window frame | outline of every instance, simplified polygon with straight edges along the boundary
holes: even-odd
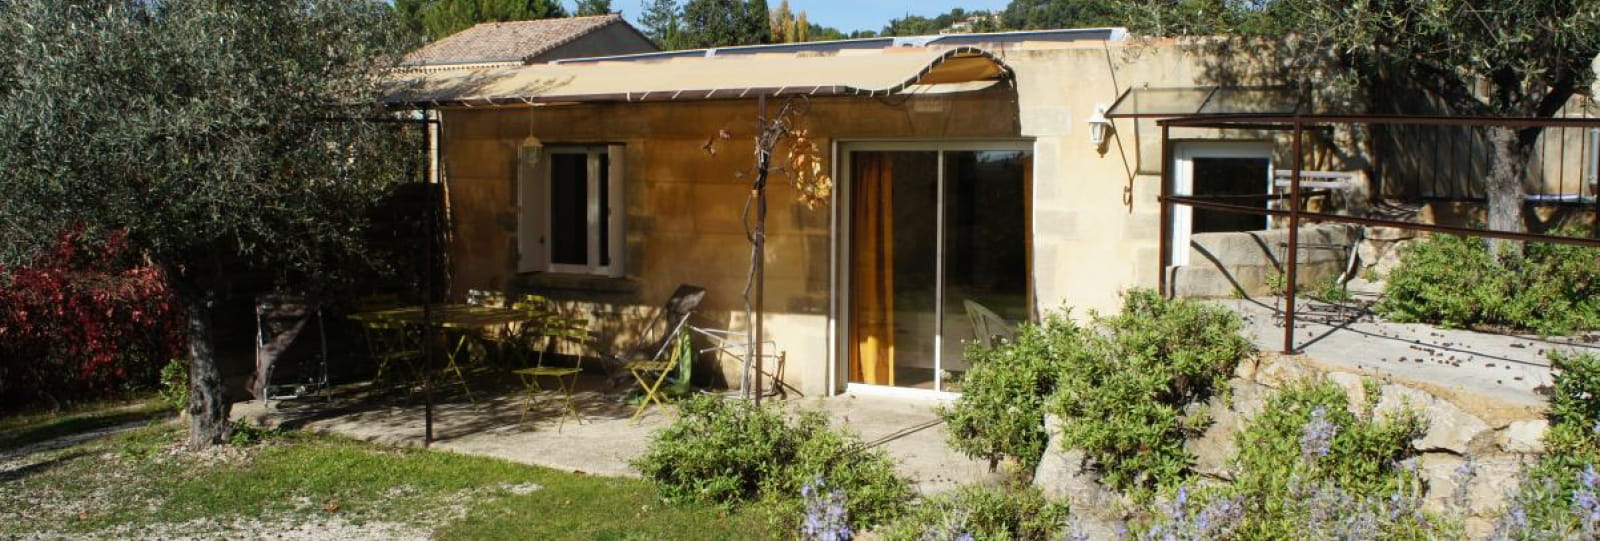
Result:
[[[573,275],[619,277],[623,275],[623,233],[622,169],[623,146],[614,144],[559,144],[542,147],[534,167],[527,166],[532,157],[525,153],[519,156],[518,209],[519,235],[527,236],[518,241],[518,271]],[[551,192],[554,182],[552,164],[556,155],[586,155],[585,237],[588,259],[585,264],[555,263],[549,241],[554,235],[551,210],[553,203]],[[602,167],[604,171],[606,205],[601,204]],[[601,244],[606,245],[606,254],[601,251]],[[602,243],[602,230],[608,238]]]
[[[1194,194],[1194,160],[1208,158],[1246,158],[1267,160],[1267,170],[1263,182],[1269,195],[1275,193],[1274,176],[1277,163],[1273,143],[1265,141],[1178,141],[1173,154],[1173,195],[1188,196]],[[1189,255],[1193,232],[1193,207],[1180,204],[1174,205],[1172,221],[1171,265],[1180,266],[1189,264]],[[1269,215],[1266,228],[1271,229],[1275,223]]]

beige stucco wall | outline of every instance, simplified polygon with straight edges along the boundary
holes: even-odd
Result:
[[[1158,279],[1160,134],[1149,121],[1116,120],[1114,133],[1101,149],[1090,144],[1087,120],[1099,104],[1109,106],[1130,86],[1177,86],[1202,84],[1200,63],[1182,49],[1168,45],[1133,42],[1126,44],[1008,52],[1004,60],[1015,68],[1023,136],[1035,138],[1034,243],[1037,310],[1044,311],[1070,307],[1076,317],[1086,317],[1091,310],[1114,312],[1120,303],[1119,293],[1131,287],[1156,287]],[[1141,161],[1149,164],[1139,173]]]

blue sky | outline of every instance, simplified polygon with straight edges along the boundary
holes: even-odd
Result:
[[[790,0],[791,9],[795,11],[806,11],[810,21],[826,26],[834,27],[847,32],[854,30],[881,30],[889,20],[909,14],[927,16],[934,16],[956,7],[972,10],[999,10],[1005,7],[1007,0],[972,0],[964,1],[942,0]],[[612,9],[622,11],[631,22],[641,10],[642,0],[612,0]],[[770,9],[776,9],[780,0],[768,0]]]

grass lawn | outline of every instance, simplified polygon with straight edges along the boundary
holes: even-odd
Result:
[[[332,437],[299,433],[266,434],[260,441],[201,453],[180,452],[183,431],[166,416],[145,426],[81,444],[23,455],[0,451],[0,538],[35,535],[116,538],[166,538],[178,535],[211,538],[269,537],[292,531],[296,538],[585,539],[745,539],[762,537],[762,518],[754,513],[727,513],[718,508],[673,506],[661,503],[653,487],[641,480],[589,476],[453,453],[381,447]],[[0,423],[0,449],[18,447],[7,442],[12,434],[41,434],[44,426],[58,426],[47,433],[68,434],[61,419],[37,418],[32,422]],[[80,413],[72,426],[105,426],[126,412],[111,411]]]

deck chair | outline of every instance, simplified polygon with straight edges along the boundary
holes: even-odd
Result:
[[[703,336],[710,345],[695,351],[699,354],[713,353],[720,359],[726,357],[738,363],[742,371],[741,386],[742,395],[746,394],[753,385],[750,373],[755,371],[754,364],[750,359],[754,352],[748,343],[748,334],[743,331],[702,327],[690,324],[689,330],[698,335]],[[764,387],[763,397],[779,397],[787,399],[789,392],[793,392],[798,396],[805,396],[798,389],[784,381],[785,368],[787,357],[786,352],[778,350],[775,341],[769,338],[761,342],[763,349],[762,357],[763,365],[758,376],[766,379],[771,382]]]
[[[653,402],[665,411],[671,412],[662,398],[661,387],[680,359],[673,357],[680,336],[687,337],[684,333],[691,315],[698,308],[706,293],[705,289],[685,284],[677,288],[649,328],[655,328],[655,320],[665,320],[665,329],[659,337],[645,342],[619,355],[611,355],[612,362],[626,371],[645,393],[631,420],[636,422]]]
[[[999,339],[1010,340],[1015,338],[1016,329],[997,314],[983,305],[971,300],[964,300],[963,302],[967,316],[972,327],[976,341],[985,347],[994,347]]]

